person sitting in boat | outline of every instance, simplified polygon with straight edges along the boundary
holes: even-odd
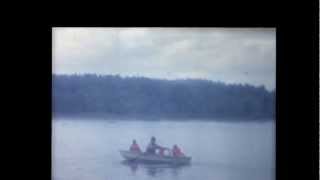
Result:
[[[132,152],[141,153],[140,147],[139,146],[136,142],[136,140],[133,140],[132,145],[130,147],[130,151]]]
[[[152,137],[150,142],[146,149],[146,154],[156,154],[156,150],[159,149],[159,150],[163,148],[163,147],[160,146],[156,144],[156,138],[154,137]]]
[[[172,155],[175,157],[180,157],[185,156],[183,152],[181,150],[177,145],[174,145],[172,151]]]

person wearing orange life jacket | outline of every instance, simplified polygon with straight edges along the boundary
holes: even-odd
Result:
[[[139,146],[136,142],[136,140],[133,140],[132,145],[130,147],[130,151],[132,152],[141,153],[141,150]]]
[[[175,157],[180,157],[185,156],[183,152],[181,150],[177,145],[174,145],[172,151],[172,155]]]

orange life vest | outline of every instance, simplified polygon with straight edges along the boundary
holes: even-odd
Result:
[[[178,147],[176,148],[174,148],[173,151],[173,156],[184,156],[184,155]]]
[[[140,147],[139,148],[138,144],[132,144],[130,148],[130,151],[139,152],[141,152]]]

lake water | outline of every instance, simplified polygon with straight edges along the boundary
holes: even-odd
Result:
[[[166,120],[153,122],[134,120],[105,120],[83,119],[66,119],[61,118],[52,120],[52,141],[53,145],[52,154],[52,168],[53,180],[144,180],[148,179],[163,180],[269,180],[275,179],[275,123],[271,121],[259,123],[247,122],[236,122],[232,123],[200,121],[198,120],[183,122],[184,121],[172,121]],[[144,150],[149,141],[151,136],[155,136],[159,145],[170,147],[174,144],[178,144],[182,149],[185,154],[193,158],[190,166],[177,167],[150,165],[130,165],[123,163],[123,159],[120,155],[119,150],[124,150],[128,149],[133,139],[136,139],[141,148]]]

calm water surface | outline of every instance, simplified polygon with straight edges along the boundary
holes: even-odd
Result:
[[[275,180],[275,126],[273,121],[261,123],[246,122],[236,123],[231,123],[200,121],[195,120],[186,122],[165,120],[161,121],[153,122],[134,120],[106,120],[58,118],[53,120],[53,126],[52,138],[53,146],[52,157],[53,167],[52,172],[54,180],[144,180],[148,179],[163,180],[192,180],[196,179],[207,180]],[[191,166],[177,167],[150,165],[136,165],[123,163],[123,158],[119,155],[119,150],[124,150],[128,149],[133,138],[136,139],[142,149],[144,150],[151,136],[156,136],[158,144],[170,147],[174,144],[178,144],[182,149],[184,153],[192,157],[192,161]]]

